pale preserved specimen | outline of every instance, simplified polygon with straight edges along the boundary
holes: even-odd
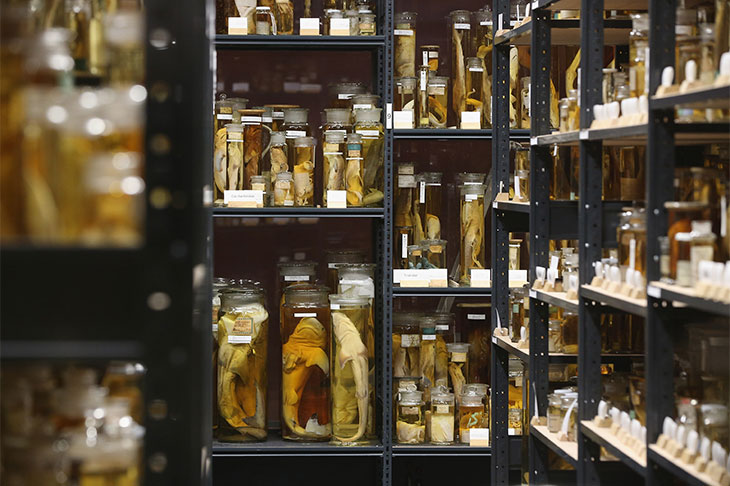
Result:
[[[310,137],[302,137],[295,140],[294,190],[295,200],[295,206],[314,206],[314,139]]]

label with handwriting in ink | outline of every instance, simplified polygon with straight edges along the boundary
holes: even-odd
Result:
[[[414,34],[413,30],[409,29],[395,29],[394,31],[394,35],[399,36],[413,36]]]
[[[429,251],[432,253],[438,254],[442,253],[443,248],[439,245],[430,245],[429,247]]]
[[[308,282],[310,279],[310,277],[305,275],[287,275],[283,277],[285,281],[304,282]]]
[[[469,23],[454,23],[454,28],[458,30],[470,30],[471,26]]]
[[[450,407],[449,405],[441,404],[437,404],[439,405],[435,405],[435,413],[438,414],[450,414]]]
[[[467,314],[467,319],[470,320],[486,320],[486,314]]]
[[[479,196],[475,194],[466,194],[464,195],[465,201],[473,201],[479,199]]]
[[[302,318],[317,317],[317,314],[315,313],[311,313],[303,312],[301,313],[294,313],[294,317],[297,318]]]
[[[451,353],[451,357],[450,361],[457,363],[464,362],[468,361],[467,360],[467,353],[455,352]]]
[[[402,247],[401,252],[401,258],[406,259],[408,256],[407,250],[408,244],[408,235],[406,234],[402,234],[401,237],[402,241],[401,242]]]
[[[436,340],[436,335],[434,334],[425,334],[421,336],[421,339],[424,341],[429,341]]]
[[[230,207],[249,208],[263,207],[263,191],[259,190],[224,190],[224,203]]]
[[[416,347],[420,346],[420,335],[416,334],[402,334],[401,337],[401,347],[405,348],[412,347]]]
[[[253,330],[253,321],[251,318],[238,316],[235,320],[228,336],[228,343],[233,344],[246,344],[251,342]]]

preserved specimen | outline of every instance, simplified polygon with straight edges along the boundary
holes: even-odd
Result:
[[[451,387],[458,398],[461,395],[462,389],[469,375],[469,364],[468,357],[469,343],[448,343],[447,347],[449,354],[449,374]]]
[[[491,71],[492,69],[492,49],[493,27],[491,10],[484,9],[476,12],[476,20],[477,24],[475,33],[476,57],[480,59],[484,70],[482,78],[482,86],[481,90],[483,97],[484,105],[482,113],[483,115],[483,126],[487,128],[491,127],[491,105],[492,83]]]
[[[429,66],[425,64],[419,67],[418,95],[417,99],[418,99],[416,114],[416,124],[417,128],[429,128],[428,99],[428,92],[427,92],[429,72]]]
[[[439,62],[439,45],[421,45],[422,61],[422,65],[428,65],[430,71],[434,73],[438,72]]]
[[[294,198],[295,206],[301,207],[314,205],[314,171],[315,167],[314,152],[314,147],[315,143],[313,137],[298,137],[294,143],[295,148],[294,183]]]
[[[363,205],[363,199],[364,193],[362,145],[362,135],[357,133],[347,134],[347,154],[345,172],[345,185],[347,193],[347,205],[353,207],[359,207]]]
[[[293,168],[296,162],[294,146],[294,142],[297,138],[304,137],[309,137],[311,134],[310,127],[308,123],[308,119],[309,109],[305,108],[290,108],[284,110],[284,122],[281,128],[286,134],[286,140],[288,151],[288,164],[290,168]]]
[[[328,196],[328,191],[343,191],[346,189],[345,180],[345,137],[343,133],[333,131],[325,132],[325,142],[323,148],[323,162],[324,188],[322,197],[323,205],[327,206]]]
[[[470,33],[470,12],[463,10],[458,10],[450,12],[451,22],[450,27],[451,31],[450,35],[452,47],[451,52],[452,72],[452,108],[455,120],[460,120],[462,112],[466,111],[466,98],[467,94],[466,77],[466,58],[469,54],[471,48]]]
[[[382,108],[364,110],[355,110],[356,121],[355,132],[361,135],[362,139],[363,167],[363,189],[364,195],[362,204],[369,207],[383,202],[383,171],[384,149],[384,127],[380,121]]]
[[[455,409],[454,394],[441,389],[439,390],[434,390],[431,397],[431,443],[445,445],[454,443],[454,423]]]
[[[447,241],[439,239],[426,239],[422,241],[423,255],[430,266],[425,268],[446,268],[446,247]]]
[[[446,128],[447,124],[447,119],[448,93],[447,89],[448,85],[448,78],[441,76],[430,76],[428,83],[428,102],[429,118],[431,126],[435,128]]]
[[[275,18],[270,6],[257,6],[255,12],[255,26],[256,28],[255,33],[258,35],[277,35],[277,27]]]
[[[482,184],[461,185],[460,235],[461,239],[461,283],[468,284],[471,280],[470,269],[485,269],[484,228],[484,195],[485,189]]]
[[[417,85],[417,78],[413,77],[405,77],[396,79],[396,92],[394,102],[394,111],[413,111],[414,115],[413,119],[415,122],[415,109]]]
[[[270,178],[271,186],[274,187],[278,173],[288,172],[290,168],[288,164],[288,147],[286,143],[286,137],[284,132],[273,132],[271,137],[270,158],[271,163],[270,174]]]
[[[294,8],[292,2],[289,0],[276,0],[274,6],[274,12],[277,30],[277,34],[284,35],[290,35],[294,34]]]
[[[407,77],[415,77],[416,57],[416,18],[417,14],[413,12],[404,12],[395,14],[394,27],[395,46],[394,50],[395,56],[395,61],[394,65],[395,69],[394,78]]]
[[[421,377],[420,364],[420,345],[421,341],[420,330],[418,324],[418,315],[410,313],[398,313],[393,316],[394,322],[394,329],[392,337],[393,341],[393,377]]]
[[[263,151],[263,134],[262,117],[264,110],[248,109],[243,110],[239,110],[241,114],[241,122],[244,127],[244,164],[243,189],[251,190],[251,176],[261,175],[261,158]]]
[[[418,197],[419,203],[418,207],[421,224],[424,224],[424,238],[429,239],[440,239],[441,235],[442,195],[442,173],[436,172],[428,172],[422,174],[418,182]]]
[[[294,195],[293,178],[291,172],[281,172],[276,175],[276,180],[274,184],[274,206],[294,206]]]
[[[470,429],[477,428],[489,428],[488,419],[483,401],[485,397],[477,393],[473,390],[470,390],[466,393],[462,393],[459,402],[459,438],[461,443],[469,444],[470,440]]]
[[[482,113],[484,109],[484,100],[483,86],[484,88],[483,78],[485,75],[482,60],[476,57],[471,57],[467,59],[466,88],[466,92],[465,111],[475,111],[480,112],[480,120],[483,120]],[[480,121],[480,126],[484,126]]]
[[[416,444],[425,442],[425,418],[423,412],[423,393],[419,391],[398,391],[398,396],[396,420],[396,438],[398,443],[405,444]]]
[[[244,150],[244,129],[243,125],[237,124],[229,124],[225,126],[227,137],[227,174],[228,190],[239,190],[243,189],[244,168],[243,164]]]

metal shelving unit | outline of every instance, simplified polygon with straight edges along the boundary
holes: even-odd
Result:
[[[457,140],[468,139],[489,140],[493,138],[493,129],[397,129],[392,131],[395,139],[415,139],[438,140]],[[510,135],[511,139],[516,141],[523,140],[527,140],[529,136],[529,130],[515,130]]]

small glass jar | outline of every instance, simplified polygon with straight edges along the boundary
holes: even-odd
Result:
[[[416,77],[416,23],[417,13],[413,12],[401,12],[395,14],[394,19],[395,60],[394,65],[395,70],[394,75],[395,78],[406,77]]]
[[[629,84],[631,91],[631,96],[637,97],[647,94],[646,73],[647,54],[649,45],[649,17],[648,13],[631,14],[632,22],[632,29],[629,35]]]
[[[289,171],[288,158],[288,147],[286,143],[286,137],[285,132],[272,132],[271,137],[271,144],[269,154],[270,163],[269,184],[268,182],[269,187],[273,187],[278,173]],[[266,176],[265,172],[263,175]]]
[[[523,430],[525,415],[523,408],[524,374],[524,367],[518,358],[509,358],[508,371],[509,384],[508,393],[508,431],[509,435],[521,435]]]
[[[570,132],[570,120],[569,122],[570,114],[570,100],[567,98],[563,98],[559,100],[559,120],[560,118],[559,131],[562,132]]]
[[[518,202],[529,202],[529,171],[525,170],[516,170],[514,178],[514,189],[515,195],[514,200]]]
[[[315,139],[312,137],[299,137],[294,140],[295,159],[293,169],[294,205],[298,207],[310,207],[314,206],[314,182],[315,160]]]
[[[480,112],[480,128],[484,127],[483,121],[484,117],[482,116],[484,112],[486,102],[483,91],[484,84],[483,79],[485,75],[483,63],[481,59],[477,57],[468,57],[466,60],[466,94],[467,92],[465,111],[470,112]]]
[[[374,13],[368,11],[366,12],[359,12],[359,35],[364,36],[375,36],[377,31],[376,16]]]
[[[407,249],[408,257],[408,269],[423,269],[424,259],[423,251],[423,247],[419,244],[415,245],[408,245]]]
[[[455,425],[454,421],[455,413],[455,407],[454,394],[446,392],[434,392],[431,397],[431,425],[430,429],[431,443],[438,445],[448,445],[454,443],[454,433]]]
[[[347,202],[347,207],[360,207],[364,204],[362,141],[362,135],[357,133],[348,133],[346,137],[346,163],[344,176]]]
[[[560,327],[562,346],[562,352],[566,354],[578,354],[578,314],[567,310],[563,314],[563,318]]]
[[[438,172],[427,172],[419,175],[417,179],[418,188],[417,192],[418,204],[418,211],[420,216],[420,220],[423,227],[424,239],[441,239],[441,233],[442,201],[443,194],[442,187],[442,173]]]
[[[265,366],[257,366],[254,362],[266,362],[268,343],[268,323],[269,314],[266,308],[266,297],[263,289],[254,287],[241,288],[224,290],[221,297],[221,311],[223,315],[219,322],[218,332],[219,354],[218,391],[217,395],[219,416],[216,438],[222,441],[241,442],[266,440],[267,435],[266,401],[267,397],[267,371]]]
[[[475,428],[486,429],[489,427],[488,420],[484,404],[484,396],[471,390],[468,390],[465,385],[465,392],[461,394],[459,402],[459,439],[462,444],[470,444],[470,430]]]
[[[420,377],[420,347],[421,339],[419,322],[420,318],[420,314],[399,312],[393,315],[393,377]]]
[[[700,261],[713,261],[716,236],[712,231],[712,221],[692,221],[691,226],[692,231],[688,233],[677,233],[674,238],[677,243],[677,256],[676,265],[669,264],[676,268],[675,280],[677,285],[688,287],[692,287],[698,282],[698,270]]]
[[[244,126],[240,124],[225,124],[226,136],[227,176],[226,190],[242,190],[244,187]]]
[[[620,199],[628,201],[639,201],[644,200],[645,184],[644,174],[645,160],[645,152],[643,148],[635,147],[620,147],[619,152],[620,194]]]
[[[485,231],[484,202],[485,186],[481,184],[475,185],[465,184],[460,187],[461,200],[460,205],[460,240],[461,244],[460,261],[461,274],[460,283],[467,285],[471,283],[471,269],[485,269],[485,248],[484,239]]]
[[[710,219],[711,212],[710,207],[707,203],[690,201],[669,201],[664,204],[667,213],[668,229],[668,235],[670,250],[670,259],[669,278],[676,281],[677,275],[677,270],[676,265],[678,260],[679,242],[675,237],[678,233],[690,233],[692,220],[693,221]]]
[[[508,318],[512,342],[516,342],[520,340],[521,330],[524,324],[524,306],[525,288],[514,288],[510,289],[509,298],[509,306],[510,312]]]
[[[522,240],[518,239],[510,239],[509,244],[509,251],[508,270],[520,270],[520,260],[521,246]]]
[[[281,291],[292,285],[301,284],[314,284],[317,272],[317,263],[308,261],[294,261],[292,262],[282,262],[278,264],[279,283]]]
[[[421,65],[428,65],[430,72],[435,73],[438,71],[439,63],[439,45],[420,45],[421,53]]]
[[[557,433],[560,431],[561,423],[561,409],[562,401],[561,396],[555,393],[548,394],[547,428],[550,433]]]
[[[671,283],[670,268],[671,268],[670,263],[670,242],[669,237],[665,236],[658,237],[660,257],[660,269],[661,281],[667,283]]]
[[[267,6],[257,6],[255,11],[256,29],[256,35],[277,35],[277,27],[274,15],[271,11],[271,8]]]
[[[577,425],[578,405],[573,406],[574,402],[578,400],[578,394],[573,392],[563,394],[561,401],[561,411],[560,424],[561,428],[567,414],[570,410],[570,415],[568,419],[568,428],[567,433],[569,441],[576,441],[577,435]]]
[[[399,444],[420,444],[425,442],[425,424],[423,392],[419,391],[402,391],[398,393],[396,423],[396,439]]]
[[[428,110],[430,126],[434,128],[446,128],[447,124],[448,110],[448,78],[444,76],[429,76],[428,83]]]
[[[718,67],[715,53],[716,47],[716,38],[715,33],[716,25],[709,23],[700,23],[699,28],[701,55],[700,62],[698,66],[698,80],[705,84],[710,84],[714,82]]]
[[[579,280],[578,276],[579,274],[579,254],[572,254],[566,256],[564,260],[564,266],[562,282],[563,282],[563,291],[567,293],[572,290],[578,292]],[[574,288],[573,282],[577,283]]]
[[[548,340],[548,351],[551,353],[563,353],[561,331],[561,319],[549,319]]]
[[[274,206],[279,207],[294,207],[294,196],[293,177],[291,172],[281,172],[276,174],[276,178],[273,191],[274,195]]]
[[[470,375],[469,351],[470,343],[450,343],[446,345],[449,356],[449,382],[450,388],[454,390],[454,394],[458,397],[461,395],[463,385],[467,382]]]
[[[282,408],[281,412],[282,438],[286,440],[305,441],[320,441],[329,439],[331,428],[328,420],[330,416],[329,359],[329,340],[331,322],[327,287],[307,284],[291,285],[285,290],[281,312],[282,372]],[[303,352],[310,353],[307,360],[303,360]]]
[[[415,124],[415,110],[417,83],[417,77],[403,77],[396,79],[396,96],[394,102],[394,111],[414,111],[413,120]]]
[[[324,17],[322,22],[323,28],[323,35],[328,36],[333,35],[332,22],[333,19],[345,19],[345,14],[342,10],[336,9],[326,9],[324,13]]]
[[[440,239],[424,239],[421,243],[425,259],[427,263],[427,268],[431,268],[446,269],[446,249],[447,241]]]

